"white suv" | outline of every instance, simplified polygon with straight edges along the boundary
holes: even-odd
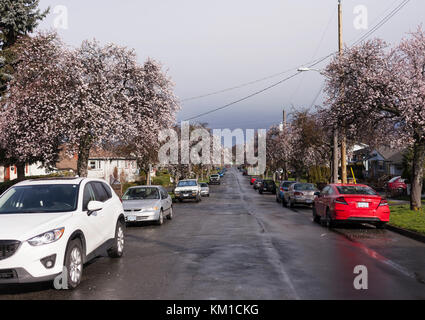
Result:
[[[119,198],[104,180],[81,178],[56,178],[48,179],[28,180],[17,184],[10,188],[0,196],[0,284],[7,283],[18,283],[46,281],[61,278],[61,288],[75,289],[81,281],[84,263],[100,254],[106,250],[110,257],[118,258],[123,255],[125,222],[123,206]]]

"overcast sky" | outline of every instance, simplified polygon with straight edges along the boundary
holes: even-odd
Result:
[[[216,0],[212,1],[193,0],[40,0],[40,8],[51,7],[51,14],[40,24],[39,29],[50,29],[64,21],[60,19],[60,5],[66,6],[68,15],[68,29],[57,29],[67,44],[78,46],[82,40],[95,38],[103,43],[113,42],[136,50],[140,62],[144,61],[148,56],[160,61],[176,85],[175,91],[180,100],[229,88],[291,69],[295,70],[307,62],[326,55],[337,50],[337,0]],[[223,110],[201,117],[197,121],[209,123],[212,128],[267,128],[272,124],[281,121],[283,107],[290,112],[292,108],[309,108],[323,85],[323,78],[318,72],[306,72],[270,90]],[[343,21],[344,43],[348,45],[368,31],[354,27],[357,16],[354,11],[360,4],[367,8],[369,29],[403,1],[399,0],[343,0]],[[177,118],[182,120],[239,99],[264,88],[288,76],[291,72],[252,85],[201,99],[182,102],[182,109]],[[425,0],[412,0],[402,10],[373,35],[395,44],[410,31],[415,30],[424,20]],[[321,94],[315,103],[320,104],[323,98]],[[316,68],[322,68],[326,65],[325,61]]]

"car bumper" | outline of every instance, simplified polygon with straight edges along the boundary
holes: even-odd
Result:
[[[390,209],[381,208],[380,209],[365,213],[360,213],[353,210],[335,210],[335,220],[353,222],[389,222],[390,214]]]
[[[125,218],[126,222],[134,222],[151,221],[155,221],[159,219],[159,211],[149,211],[147,212],[140,212],[134,213],[136,212],[129,213],[125,213]]]
[[[175,198],[180,200],[189,199],[197,199],[198,195],[189,194],[187,195],[175,195]]]
[[[294,198],[294,203],[299,204],[312,205],[314,201],[314,199],[308,198]]]
[[[0,261],[0,284],[9,283],[17,283],[40,282],[54,279],[58,274],[62,273],[63,269],[67,240],[63,237],[59,240],[50,244],[39,246],[31,246],[28,242],[23,242],[15,253],[10,257]],[[55,262],[53,268],[46,268],[41,261],[42,259],[55,255]]]
[[[201,191],[201,195],[204,196],[205,196],[209,195],[209,191]]]

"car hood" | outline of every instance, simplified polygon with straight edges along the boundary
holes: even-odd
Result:
[[[198,187],[194,186],[187,186],[183,187],[176,187],[174,191],[176,192],[177,190],[177,192],[186,191],[198,191]]]
[[[123,204],[124,210],[137,209],[141,209],[150,208],[155,206],[159,206],[160,200],[158,199],[147,199],[145,200],[123,200]]]
[[[26,214],[0,214],[0,240],[14,240],[25,241],[33,237],[60,227],[65,227],[65,233],[66,229],[65,222],[74,214],[72,213],[44,213],[36,214],[38,213]]]

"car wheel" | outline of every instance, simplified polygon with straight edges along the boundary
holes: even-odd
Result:
[[[124,222],[118,221],[117,223],[114,241],[114,245],[108,250],[108,256],[112,258],[118,258],[122,257],[124,251],[125,235],[125,227],[123,223]]]
[[[171,205],[170,210],[170,211],[167,217],[168,220],[172,220],[173,218],[173,208]]]
[[[290,208],[294,208],[294,204],[291,199],[290,197],[288,200],[288,205]]]
[[[380,223],[376,223],[375,225],[377,229],[384,229],[386,228],[386,224],[388,223],[384,222],[378,222]]]
[[[317,215],[316,209],[313,205],[312,210],[313,216],[313,220],[315,223],[319,223],[321,219],[320,216]]]
[[[160,211],[158,220],[156,222],[157,225],[162,225],[164,222],[163,210],[161,208],[161,211]]]
[[[323,221],[324,225],[325,226],[328,228],[332,228],[334,227],[334,223],[331,217],[329,210],[329,207],[326,212],[326,219],[325,217],[324,222],[323,219],[321,219],[321,223]]]
[[[178,200],[181,204],[183,201],[183,199],[178,199]]]
[[[83,270],[83,253],[81,241],[79,239],[75,239],[70,241],[67,248],[65,259],[65,265],[67,273],[67,281],[68,289],[75,289],[80,283],[82,278]]]

